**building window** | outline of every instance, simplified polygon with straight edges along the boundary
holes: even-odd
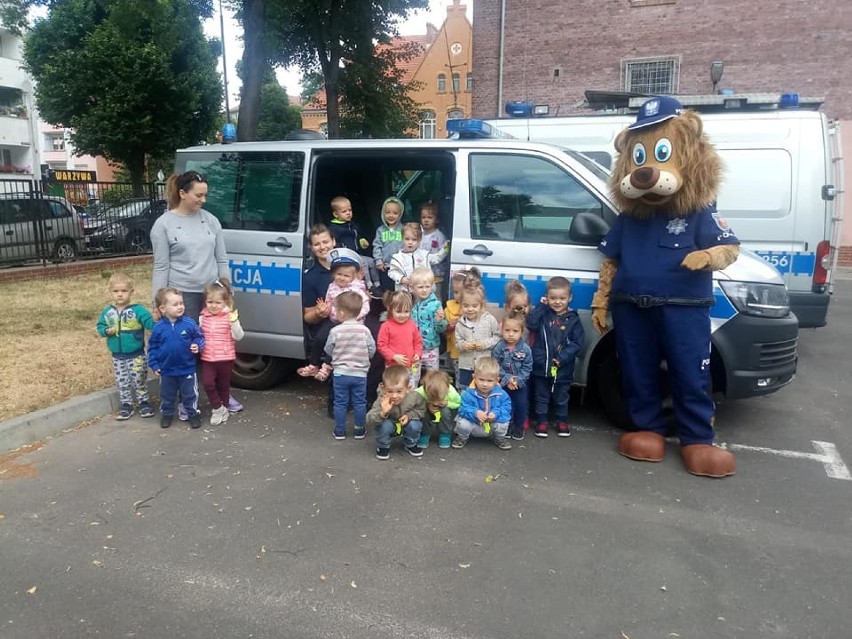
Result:
[[[420,133],[420,138],[425,139],[434,139],[436,135],[436,115],[434,111],[429,110],[421,112],[419,129]]]
[[[45,135],[45,143],[46,150],[51,151],[61,151],[65,150],[65,141],[63,135]]]
[[[448,120],[453,119],[459,119],[464,118],[464,110],[456,108],[449,111],[448,110],[447,117]]]
[[[460,92],[460,75],[457,73],[452,73],[452,86],[454,94]]]
[[[445,74],[439,74],[437,80],[437,92],[442,93],[446,92],[446,78]]]
[[[467,73],[466,80],[466,91],[468,92],[472,92],[473,90],[473,77],[472,73]]]
[[[646,58],[627,60],[622,61],[622,66],[624,73],[624,90],[641,94],[652,95],[674,94],[678,93],[679,69],[679,56],[668,56],[666,57]]]

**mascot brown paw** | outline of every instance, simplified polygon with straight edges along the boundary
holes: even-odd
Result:
[[[622,455],[634,460],[652,462],[659,462],[663,460],[665,452],[665,441],[663,437],[657,433],[646,431],[638,431],[624,434],[620,439],[618,452]]]
[[[715,478],[722,478],[734,474],[736,470],[735,459],[730,451],[715,446],[703,444],[682,445],[682,456],[687,471],[694,475]]]

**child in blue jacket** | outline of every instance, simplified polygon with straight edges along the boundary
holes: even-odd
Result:
[[[519,312],[511,312],[503,318],[501,325],[502,338],[491,352],[500,365],[500,375],[499,384],[508,394],[512,403],[512,419],[509,431],[510,437],[518,442],[524,439],[524,425],[528,417],[529,403],[529,381],[533,366],[533,353],[523,338],[525,327],[525,316]]]
[[[546,294],[527,318],[527,328],[536,336],[532,342],[533,366],[531,379],[534,398],[535,436],[548,437],[548,413],[552,399],[559,437],[569,437],[571,432],[567,421],[570,387],[573,381],[574,365],[584,341],[584,331],[577,313],[567,306],[572,298],[570,282],[562,276],[550,278],[547,284]]]
[[[155,324],[149,340],[148,362],[150,367],[160,378],[160,388],[161,428],[169,428],[174,417],[176,396],[179,391],[183,406],[189,414],[189,424],[192,429],[200,428],[201,422],[197,407],[197,381],[196,377],[197,355],[204,347],[204,337],[195,321],[184,316],[184,303],[182,294],[176,288],[164,288],[157,291],[154,299],[162,318]]]
[[[512,405],[509,396],[499,385],[500,368],[498,363],[494,358],[486,356],[478,358],[474,366],[473,379],[474,386],[465,390],[462,395],[455,431],[456,435],[451,447],[458,449],[463,448],[471,436],[490,438],[499,449],[510,450],[512,446],[506,435],[511,417]]]

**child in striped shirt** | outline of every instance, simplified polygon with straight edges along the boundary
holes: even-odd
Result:
[[[337,317],[341,323],[331,329],[324,351],[331,357],[334,378],[333,385],[333,410],[335,422],[333,434],[336,440],[346,439],[346,418],[348,407],[352,404],[354,415],[354,439],[363,439],[366,434],[366,421],[367,403],[366,398],[367,376],[371,359],[376,351],[376,344],[369,329],[357,320],[363,305],[362,297],[356,291],[344,291],[337,296],[334,301]]]

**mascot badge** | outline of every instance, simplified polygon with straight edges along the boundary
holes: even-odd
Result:
[[[670,97],[654,97],[643,104],[635,122],[618,135],[614,144],[619,154],[609,185],[622,213],[598,248],[607,257],[601,265],[599,286],[592,303],[594,327],[601,333],[606,332],[607,308],[611,313],[627,411],[637,430],[623,435],[619,443],[619,453],[634,460],[657,462],[664,458],[666,426],[660,383],[660,362],[665,359],[685,468],[691,474],[719,478],[734,474],[735,462],[731,452],[714,446],[714,404],[709,394],[711,339],[710,308],[714,304],[712,271],[725,268],[737,259],[739,240],[716,211],[715,202],[723,165],[704,133],[701,117]]]

